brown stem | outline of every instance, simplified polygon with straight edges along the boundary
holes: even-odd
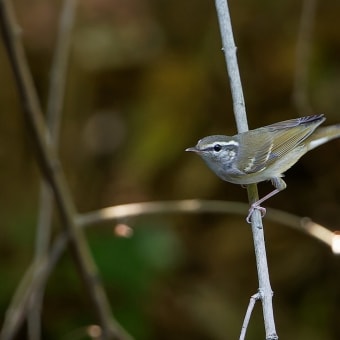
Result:
[[[70,51],[72,32],[74,24],[77,5],[77,0],[64,0],[59,21],[57,40],[51,67],[48,101],[46,116],[47,124],[51,138],[51,142],[55,150],[58,150],[60,125],[66,85],[68,62]],[[35,261],[39,262],[48,254],[51,236],[52,221],[54,202],[53,195],[48,184],[42,180],[40,187],[40,194],[39,211],[35,249]],[[45,287],[41,286],[31,298],[31,302],[28,315],[28,334],[30,339],[37,340],[41,339],[41,314],[44,295]]]
[[[18,28],[12,7],[11,2],[6,0],[0,0],[0,26],[5,45],[18,89],[20,100],[23,106],[23,113],[32,138],[32,141],[37,153],[37,159],[44,178],[49,184],[53,192],[62,223],[70,238],[70,247],[75,261],[79,269],[86,286],[95,310],[98,316],[102,330],[104,339],[127,339],[129,337],[112,317],[110,305],[104,289],[98,277],[98,272],[83,233],[74,223],[75,209],[65,182],[64,176],[56,154],[49,140],[50,136],[44,122],[42,112],[25,56]],[[2,339],[11,339],[6,329],[6,318],[2,332]]]

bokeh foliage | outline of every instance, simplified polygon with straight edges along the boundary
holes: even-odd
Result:
[[[210,134],[234,134],[235,130],[229,88],[213,1],[121,0],[80,0],[73,40],[62,127],[60,155],[78,210],[83,212],[117,204],[142,201],[192,198],[246,200],[245,189],[219,181],[198,158],[184,153],[185,148],[194,144],[198,138]],[[165,216],[134,218],[125,222],[136,229],[131,239],[116,239],[112,232],[112,225],[94,226],[87,235],[118,319],[138,339],[234,339],[238,336],[249,297],[258,289],[250,229],[242,217],[205,214],[197,216]],[[256,127],[305,114],[297,111],[292,100],[296,44],[302,3],[294,1],[247,1],[241,2],[231,1],[230,6],[250,126]],[[339,339],[340,271],[339,259],[318,242],[302,234],[265,221],[268,252],[278,333],[284,339]],[[4,48],[0,43],[0,133],[1,180],[0,210],[2,215],[0,308],[3,315],[16,286],[32,256],[38,207],[39,175],[28,134],[20,114],[20,106]],[[270,201],[268,205],[313,219],[335,229],[339,225],[340,183],[339,141],[335,141],[308,154],[286,175],[288,189]],[[315,113],[324,112],[329,124],[339,122],[340,78],[339,48],[340,34],[339,26],[340,2],[319,2],[316,15],[309,66],[308,94]],[[44,339],[85,338],[82,328],[94,322],[90,305],[67,252],[48,282],[43,317]],[[16,0],[15,5],[32,71],[42,103],[46,106],[49,71],[56,35],[60,1]],[[263,338],[263,323],[259,305],[250,326],[248,339]],[[270,184],[260,184],[260,192],[269,192]],[[60,227],[56,217],[55,232]]]

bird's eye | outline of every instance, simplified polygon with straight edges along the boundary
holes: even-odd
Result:
[[[215,150],[213,151],[219,152],[222,148],[220,144],[215,144],[213,148]]]

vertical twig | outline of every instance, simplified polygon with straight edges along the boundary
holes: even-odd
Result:
[[[58,159],[52,146],[50,140],[46,141],[48,132],[43,120],[42,112],[25,56],[24,51],[19,35],[19,30],[15,18],[13,9],[9,0],[0,0],[0,23],[1,31],[18,90],[20,99],[23,106],[23,113],[32,137],[32,141],[37,151],[37,158],[43,175],[45,179],[49,184],[53,192],[63,227],[67,230],[70,238],[70,247],[75,261],[79,269],[100,322],[102,329],[104,339],[125,339],[129,337],[117,322],[113,319],[109,302],[104,289],[98,277],[98,272],[96,266],[89,249],[83,232],[74,224],[75,211]],[[10,335],[6,333],[9,329],[6,327],[10,321],[6,317],[1,335],[2,339],[11,339]]]
[[[244,340],[246,335],[246,333],[250,319],[250,318],[256,302],[257,300],[261,299],[260,293],[255,293],[257,294],[252,295],[249,302],[247,310],[242,327],[241,332],[239,339],[240,340]]]
[[[59,133],[63,106],[66,83],[66,78],[71,39],[77,4],[77,0],[64,0],[62,7],[58,29],[57,40],[51,68],[47,112],[47,126],[49,130],[51,139],[51,143],[56,151],[58,150]],[[40,262],[48,253],[50,241],[52,224],[53,206],[53,195],[48,184],[41,180],[40,193],[40,208],[38,220],[37,233],[35,251],[35,261]],[[31,302],[30,311],[28,315],[28,328],[29,338],[33,340],[39,340],[41,336],[41,313],[45,287],[41,287],[31,298]]]
[[[223,46],[229,78],[234,108],[234,113],[238,129],[238,132],[244,132],[248,130],[247,118],[246,113],[244,99],[238,66],[236,52],[236,47],[234,41],[228,5],[227,0],[215,0]],[[276,332],[274,318],[272,303],[272,291],[270,283],[266,253],[262,221],[260,212],[256,211],[252,216],[252,228],[254,243],[259,283],[259,292],[261,297],[266,335],[266,339],[278,339]],[[251,203],[255,202],[258,198],[257,185],[247,185],[248,197]]]
[[[303,2],[301,14],[300,23],[296,48],[296,55],[295,70],[293,94],[293,101],[300,115],[307,115],[312,113],[312,106],[308,97],[308,77],[309,61],[311,45],[312,34],[317,4],[317,0],[304,0]]]
[[[225,56],[226,64],[230,82],[231,91],[233,102],[234,113],[238,131],[239,133],[248,131],[248,125],[245,104],[241,81],[236,54],[237,50],[234,40],[231,22],[228,5],[226,0],[215,0],[221,35],[222,39],[223,51]]]

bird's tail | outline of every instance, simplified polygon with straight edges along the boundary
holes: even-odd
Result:
[[[312,135],[307,138],[308,145],[308,149],[311,150],[327,142],[337,138],[340,138],[340,124],[336,124],[338,125],[334,125],[323,127],[319,127]]]

